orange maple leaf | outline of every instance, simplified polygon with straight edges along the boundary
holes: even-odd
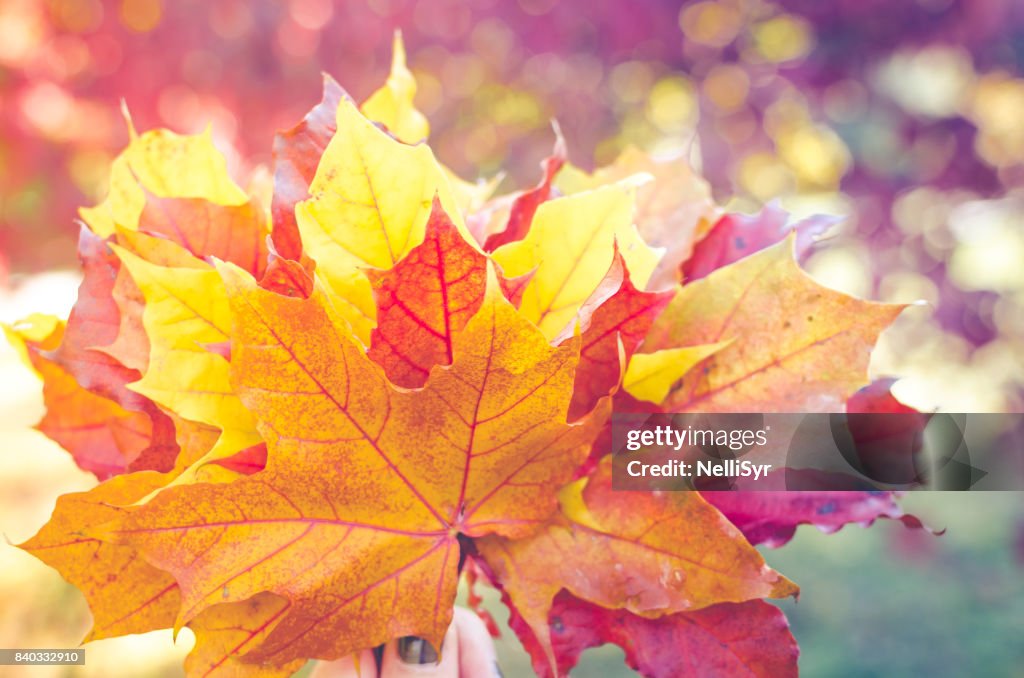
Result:
[[[281,663],[303,656],[335,657],[412,633],[439,644],[450,620],[460,557],[460,539],[495,534],[513,538],[528,534],[557,508],[555,490],[569,480],[607,413],[601,410],[575,426],[565,423],[579,342],[555,348],[505,300],[492,271],[480,309],[453,339],[453,362],[450,368],[435,367],[422,391],[404,391],[391,385],[317,291],[308,299],[289,298],[260,289],[252,279],[233,267],[221,266],[234,312],[232,379],[269,447],[266,471],[221,486],[185,485],[167,490],[96,535],[133,545],[148,561],[173,575],[183,591],[178,623],[187,622],[212,604],[246,600],[266,590],[290,600],[290,610],[250,658]]]

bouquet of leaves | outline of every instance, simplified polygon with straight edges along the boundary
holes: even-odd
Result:
[[[858,300],[818,285],[800,270],[797,260],[830,221],[816,218],[791,226],[777,208],[752,217],[721,214],[703,182],[681,160],[658,162],[633,149],[593,174],[571,167],[559,142],[535,188],[492,198],[497,181],[468,183],[441,166],[426,143],[429,125],[413,105],[414,86],[399,41],[388,82],[359,107],[328,77],[323,99],[299,125],[275,138],[273,174],[256,174],[246,190],[235,183],[208,135],[179,136],[162,129],[136,134],[112,167],[108,198],[81,213],[83,282],[69,319],[35,316],[5,329],[43,380],[47,412],[39,427],[102,481],[94,490],[60,497],[50,521],[22,547],[52,566],[86,595],[95,620],[86,641],[171,627],[191,627],[197,642],[185,665],[189,675],[290,675],[309,658],[337,658],[410,634],[439,645],[450,622],[459,579],[498,588],[539,675],[564,675],[586,647],[613,641],[644,675],[794,675],[798,651],[781,611],[763,600],[796,595],[798,587],[767,566],[753,544],[784,544],[802,522],[828,529],[903,514],[886,493],[623,493],[610,489],[609,419],[613,411],[840,411],[866,380],[870,348],[902,307]]]

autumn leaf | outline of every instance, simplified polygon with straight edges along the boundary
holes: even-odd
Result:
[[[43,397],[46,413],[38,425],[39,430],[67,450],[80,468],[93,473],[101,480],[123,472],[149,446],[152,435],[152,423],[146,415],[126,410],[113,401],[90,392],[77,383],[75,379],[57,363],[46,357],[46,352],[56,347],[64,332],[64,324],[51,317],[34,316],[4,330],[9,342],[19,350],[26,362],[43,380]]]
[[[676,676],[683,669],[689,675],[796,676],[798,649],[781,611],[771,605],[758,601],[736,604],[724,603],[694,612],[673,614],[658,620],[650,620],[619,610],[609,610],[579,600],[563,591],[556,599],[551,618],[555,648],[559,659],[560,675],[565,675],[575,665],[582,650],[611,642],[624,648],[627,664],[647,677]],[[535,644],[525,640],[524,645],[533,658],[533,666],[538,676],[552,676],[551,670]],[[514,612],[508,622],[521,638],[530,632]]]
[[[129,119],[130,144],[113,162],[108,195],[98,206],[80,209],[80,216],[98,236],[107,237],[113,234],[116,226],[136,230],[146,202],[146,191],[159,197],[200,198],[221,205],[243,205],[250,199],[230,178],[223,155],[215,148],[209,130],[199,135],[184,136],[162,129],[153,130],[137,134]]]
[[[241,402],[230,384],[228,360],[205,346],[227,341],[230,337],[230,314],[226,291],[218,273],[210,265],[203,268],[176,268],[153,265],[122,248],[115,247],[115,251],[146,299],[142,322],[151,341],[149,364],[142,378],[130,387],[185,419],[219,428],[223,433],[214,455],[227,456],[260,442],[252,416]]]
[[[112,340],[104,346],[95,346],[93,350],[106,354],[122,365],[140,374],[148,366],[149,356],[149,341],[142,324],[142,318],[145,301],[140,290],[126,269],[118,261],[114,278],[114,283],[109,293],[116,308],[116,332]]]
[[[500,534],[513,537],[529,532],[556,508],[554,489],[566,481],[586,453],[598,421],[572,426],[565,424],[577,347],[554,348],[503,299],[493,273],[481,308],[454,340],[454,361],[450,369],[435,368],[422,392],[395,390],[354,341],[346,327],[316,291],[308,301],[265,292],[237,269],[224,267],[233,311],[232,378],[268,444],[267,470],[222,486],[185,485],[165,490],[106,532],[138,547],[148,560],[172,573],[182,589],[183,603],[178,622],[187,621],[213,603],[242,601],[266,590],[291,600],[292,608],[251,658],[282,663],[301,656],[335,657],[377,644],[397,635],[417,634],[439,644],[450,618],[460,550],[456,535]],[[373,561],[373,571],[357,565]]]
[[[633,222],[635,184],[628,181],[545,202],[538,207],[526,239],[504,245],[493,253],[494,259],[508,276],[518,276],[535,271],[524,292],[521,311],[552,340],[571,323],[583,304],[598,286],[612,263],[614,246],[617,242],[635,285],[643,289],[658,260],[658,252],[648,247],[639,236]]]
[[[138,378],[138,372],[123,365],[102,350],[115,340],[120,330],[120,310],[112,296],[121,265],[117,257],[103,240],[83,228],[79,240],[79,250],[84,269],[76,303],[68,319],[63,338],[51,356],[86,389],[115,401],[128,409],[153,413],[153,405],[140,395],[127,389],[126,385]]]
[[[674,291],[645,292],[636,288],[632,282],[624,259],[616,246],[613,260],[604,278],[592,294],[581,306],[579,311],[582,332],[580,362],[576,372],[569,418],[574,419],[591,410],[601,398],[613,392],[622,379],[622,372],[643,340],[657,315],[664,309],[674,295]],[[574,333],[574,328],[567,328],[554,342],[567,341]]]
[[[818,285],[799,269],[793,257],[793,236],[684,287],[653,325],[644,345],[645,352],[682,346],[706,345],[724,341],[732,342],[699,365],[663,403],[668,411],[809,412],[843,411],[847,397],[867,382],[867,367],[871,349],[881,331],[892,322],[904,306],[863,301]]]
[[[234,263],[260,278],[266,266],[268,254],[266,238],[269,233],[266,227],[263,208],[253,200],[237,205],[223,205],[197,198],[174,198],[149,196],[139,220],[138,228],[145,233],[162,236],[180,245],[198,259],[214,258]]]
[[[296,205],[309,197],[309,185],[313,181],[321,157],[336,129],[336,113],[341,101],[350,97],[333,78],[325,74],[323,78],[323,99],[297,126],[275,135],[273,151],[274,157],[274,187],[272,203],[273,226],[272,233],[273,243],[279,256],[285,260],[300,261],[302,256],[302,245],[296,221],[295,210]]]
[[[125,385],[138,377],[137,373],[97,350],[113,341],[118,334],[120,310],[111,296],[120,264],[105,242],[84,227],[79,232],[79,256],[83,269],[83,279],[79,286],[76,302],[68,318],[67,329],[53,357],[86,388],[114,399],[125,405],[139,401],[138,396],[125,391]]]
[[[539,205],[553,197],[552,183],[556,175],[566,163],[567,155],[564,139],[556,126],[556,141],[552,154],[541,163],[542,178],[536,187],[518,194],[508,205],[507,218],[501,231],[488,233],[484,245],[485,251],[492,252],[503,245],[525,239]],[[505,210],[499,209],[496,216],[506,217]]]
[[[414,101],[417,87],[414,79],[406,64],[406,54],[400,30],[394,33],[391,70],[385,85],[377,90],[362,104],[361,109],[366,117],[382,124],[398,139],[406,143],[414,144],[425,139],[429,133],[429,124],[424,115],[415,108]]]
[[[171,626],[181,602],[173,577],[147,563],[129,546],[108,543],[84,534],[86,530],[113,520],[127,509],[124,508],[165,484],[166,478],[152,471],[135,474],[118,476],[85,493],[71,493],[60,498],[49,522],[34,537],[19,546],[61,572],[62,576],[82,591],[93,615],[93,628],[83,642],[121,635],[142,633]]]
[[[564,591],[556,596],[549,618],[552,642],[558,661],[559,675],[568,675],[583,650],[612,642],[624,650],[627,664],[642,675],[654,678],[673,678],[680,675],[772,678],[798,675],[797,659],[799,651],[782,612],[774,606],[758,600],[741,603],[720,603],[697,611],[676,613],[654,620],[635,615],[623,610],[612,610],[588,603]],[[513,610],[509,623],[531,655],[535,672],[542,677],[553,675],[545,657],[520,616]]]
[[[187,675],[207,678],[235,676],[250,678],[284,678],[292,675],[302,667],[306,660],[298,659],[282,665],[245,664],[238,658],[247,653],[250,648],[257,647],[270,634],[288,610],[288,601],[271,593],[261,593],[246,601],[211,606],[196,617],[189,625],[196,637],[195,647],[185,659],[185,670]]]
[[[374,290],[377,306],[378,327],[372,331],[369,356],[381,365],[392,383],[405,387],[418,387],[424,384],[433,365],[450,365],[453,358],[453,335],[462,330],[479,308],[484,296],[488,259],[465,240],[445,213],[439,202],[435,200],[423,241],[389,271],[367,271]]]
[[[750,255],[783,240],[790,231],[796,234],[795,253],[797,260],[801,260],[815,242],[835,225],[840,219],[827,216],[814,216],[788,226],[789,214],[775,204],[769,204],[757,215],[728,214],[721,217],[710,230],[695,246],[692,253],[682,264],[682,276],[685,281],[692,282],[704,277],[713,271]]]
[[[44,400],[49,408],[42,424],[43,430],[71,452],[77,463],[103,478],[130,468],[136,470],[150,469],[168,471],[173,465],[176,451],[173,422],[150,400],[126,387],[140,375],[137,370],[123,364],[107,350],[120,335],[122,327],[131,323],[121,317],[122,309],[115,296],[122,273],[120,262],[104,241],[83,228],[79,240],[79,253],[84,269],[76,303],[69,317],[58,346],[48,346],[45,354],[37,355],[38,371],[44,382]]]
[[[641,235],[647,243],[665,251],[650,281],[652,288],[660,289],[678,282],[679,265],[690,256],[694,244],[701,239],[718,219],[720,210],[713,202],[709,185],[682,157],[655,158],[630,145],[608,166],[600,168],[590,175],[572,166],[564,167],[555,184],[564,194],[573,194],[638,175],[646,176],[653,180],[639,185],[636,201],[636,222]]]
[[[300,296],[307,299],[314,288],[314,279],[315,263],[305,257],[300,261],[288,259],[279,254],[271,240],[268,247],[268,264],[260,283],[262,288],[288,296]]]
[[[407,146],[397,141],[371,123],[349,102],[342,99],[337,110],[337,130],[328,144],[309,189],[311,197],[298,205],[296,215],[304,249],[318,264],[318,271],[329,287],[340,312],[364,344],[370,344],[370,333],[375,323],[375,308],[370,284],[362,268],[390,269],[423,239],[433,200],[437,196],[458,227],[463,228],[446,178],[427,145]]]
[[[551,652],[548,618],[555,595],[563,588],[578,597],[608,608],[623,608],[637,615],[653,618],[676,612],[696,610],[722,602],[739,602],[764,597],[783,597],[797,594],[796,586],[767,567],[760,555],[695,492],[641,493],[615,492],[611,487],[611,459],[606,457],[590,476],[562,490],[562,513],[531,537],[514,541],[495,536],[477,541],[477,547],[495,581],[508,596],[547,654]]]
[[[778,547],[790,542],[799,525],[812,525],[825,532],[834,532],[848,524],[867,526],[881,518],[897,520],[912,528],[924,527],[917,518],[907,515],[897,503],[893,493],[858,491],[787,491],[780,487],[779,491],[736,492],[703,492],[703,496],[741,530],[746,538],[753,544],[764,544],[771,547]]]

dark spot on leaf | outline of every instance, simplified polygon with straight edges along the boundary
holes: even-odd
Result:
[[[831,501],[824,504],[817,509],[817,514],[822,515],[827,515],[832,513],[836,511],[837,507],[835,501]]]
[[[562,633],[565,631],[565,627],[560,617],[554,617],[551,621],[551,627],[554,632],[558,633]]]
[[[734,241],[736,248],[740,250],[746,249],[747,246],[744,239],[738,235]]]

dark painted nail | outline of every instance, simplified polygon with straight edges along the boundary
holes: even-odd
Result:
[[[496,660],[493,665],[494,675],[497,678],[504,678],[504,674],[502,672]]]
[[[439,662],[439,657],[437,652],[430,643],[420,637],[414,636],[405,636],[398,639],[397,646],[397,654],[402,661],[407,664],[430,664]]]

